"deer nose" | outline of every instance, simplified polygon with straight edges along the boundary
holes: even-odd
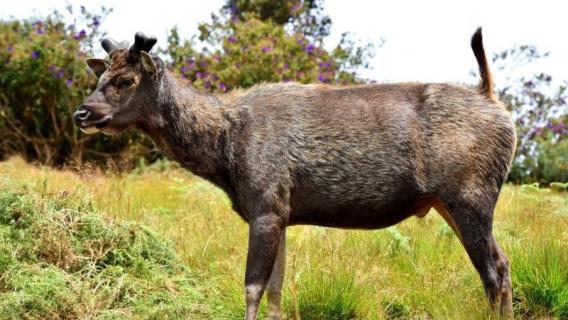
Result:
[[[79,127],[82,122],[87,120],[91,114],[91,111],[87,109],[83,106],[80,106],[78,110],[73,114],[73,118],[76,125]]]

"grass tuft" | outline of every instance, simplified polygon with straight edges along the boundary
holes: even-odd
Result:
[[[289,314],[294,314],[297,310],[303,320],[321,319],[340,320],[355,319],[362,318],[358,313],[359,305],[359,301],[362,295],[361,288],[355,284],[353,276],[343,272],[324,273],[324,272],[312,270],[305,273],[296,279],[297,283],[295,289],[297,293],[297,303],[300,307],[295,307],[290,303],[286,307]]]
[[[48,195],[29,192],[27,187],[11,184],[9,192],[0,193],[0,313],[3,319],[75,319],[79,318],[126,319],[137,318],[156,319],[180,317],[190,313],[200,314],[201,295],[190,271],[181,261],[168,241],[136,223],[121,223],[105,218],[93,211],[77,210],[88,207],[63,194]]]
[[[524,318],[539,318],[556,316],[562,319],[568,319],[568,253],[564,247],[552,238],[535,244],[529,245],[521,250],[516,247],[514,254],[514,268],[512,274],[514,290],[515,308],[520,316]]]

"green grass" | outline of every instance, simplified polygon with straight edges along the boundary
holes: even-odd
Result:
[[[243,282],[247,240],[247,226],[230,208],[230,203],[220,190],[169,163],[161,163],[125,175],[105,174],[95,170],[78,173],[35,167],[16,159],[0,163],[0,319],[88,318],[95,319],[165,318],[178,319],[241,319],[244,311]],[[433,211],[424,218],[412,218],[387,230],[359,231],[303,226],[289,228],[287,269],[283,301],[286,317],[291,319],[486,319],[490,317],[480,280],[459,241],[439,215]],[[553,318],[568,319],[568,194],[562,188],[540,189],[533,186],[505,186],[497,207],[494,227],[497,239],[510,259],[514,293],[514,307],[517,318],[528,319]]]

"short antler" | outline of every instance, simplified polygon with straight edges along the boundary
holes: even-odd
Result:
[[[101,44],[104,50],[109,54],[110,54],[115,50],[128,48],[128,42],[126,41],[118,42],[110,38],[106,38],[101,41]]]
[[[149,37],[145,36],[142,32],[137,32],[135,35],[135,40],[134,44],[130,47],[130,52],[133,53],[140,53],[140,51],[142,51],[149,52],[152,48],[157,42],[157,39],[154,37]]]

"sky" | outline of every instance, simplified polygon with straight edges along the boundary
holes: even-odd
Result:
[[[537,63],[526,67],[494,73],[497,84],[505,82],[507,77],[529,76],[538,72],[550,73],[555,80],[568,80],[568,2],[559,0],[528,1],[524,0],[475,1],[443,0],[416,1],[404,0],[376,1],[366,0],[324,0],[324,12],[330,16],[333,22],[330,36],[326,41],[325,46],[332,49],[343,32],[348,32],[362,43],[374,43],[375,55],[370,61],[371,69],[360,71],[364,77],[381,82],[400,82],[404,81],[477,83],[469,72],[478,68],[469,45],[470,37],[478,26],[483,26],[485,47],[489,56],[515,46],[527,44],[536,45],[541,52],[550,52],[549,56]],[[0,19],[21,18],[46,14],[55,9],[63,10],[68,3],[75,6],[84,5],[90,10],[104,6],[113,8],[113,13],[103,21],[102,28],[113,38],[132,42],[134,33],[140,31],[158,37],[158,45],[165,45],[167,30],[176,24],[182,36],[187,38],[197,33],[197,24],[205,21],[224,4],[223,0],[176,1],[166,0],[148,2],[134,1],[85,0],[79,1],[31,0],[3,1]]]

